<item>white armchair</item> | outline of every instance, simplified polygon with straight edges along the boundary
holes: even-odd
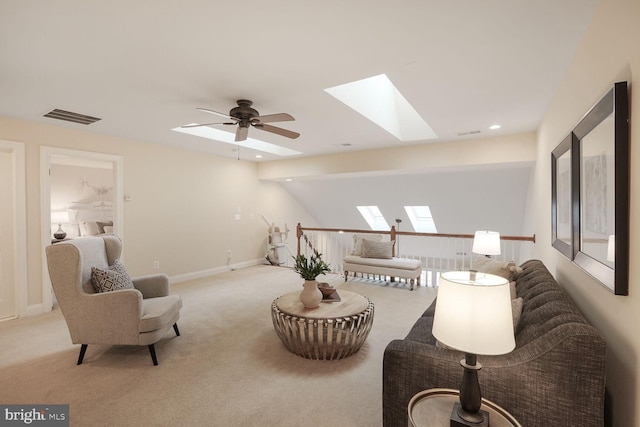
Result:
[[[120,257],[122,249],[121,240],[115,236],[87,236],[51,245],[46,248],[48,267],[52,285],[60,308],[68,326],[73,344],[81,344],[78,365],[82,363],[88,344],[131,345],[148,345],[154,366],[158,364],[154,345],[173,327],[176,335],[180,336],[177,323],[182,305],[182,299],[176,295],[169,295],[169,286],[168,277],[164,274],[156,274],[132,279],[134,289],[122,289],[114,291],[97,293],[92,282],[92,267],[106,270]]]

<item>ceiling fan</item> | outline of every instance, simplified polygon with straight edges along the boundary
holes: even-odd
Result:
[[[278,127],[266,124],[267,123],[285,121],[295,121],[294,117],[286,113],[273,114],[261,116],[258,111],[251,107],[253,102],[245,99],[237,100],[238,106],[231,109],[228,115],[204,108],[197,108],[198,110],[226,118],[232,121],[200,124],[193,124],[181,126],[184,128],[218,125],[238,125],[236,132],[235,141],[243,141],[247,139],[249,127],[252,126],[257,129],[269,132],[294,139],[300,136],[299,133]]]

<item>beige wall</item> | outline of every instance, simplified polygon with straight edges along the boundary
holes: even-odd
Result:
[[[607,388],[611,397],[613,425],[618,427],[640,425],[640,380],[639,376],[640,340],[638,329],[640,321],[640,229],[638,220],[640,213],[640,174],[636,173],[640,167],[640,152],[635,145],[640,142],[640,50],[640,3],[636,0],[603,0],[600,5],[544,118],[538,132],[538,158],[535,183],[535,204],[539,212],[550,212],[550,153],[584,115],[616,81],[627,80],[630,87],[631,123],[631,188],[630,273],[629,296],[616,296],[596,282],[552,248],[550,238],[551,214],[536,216],[537,253],[590,320],[605,336],[607,343]]]
[[[42,253],[40,190],[40,146],[47,146],[103,153],[122,156],[124,165],[124,193],[133,196],[133,201],[124,203],[124,228],[125,262],[132,276],[153,273],[153,261],[160,261],[160,270],[175,278],[187,278],[200,273],[204,274],[239,265],[261,262],[265,254],[267,226],[261,218],[262,214],[282,227],[286,221],[293,229],[298,221],[308,224],[317,224],[311,215],[278,184],[259,182],[256,163],[235,160],[69,129],[0,117],[0,139],[25,143],[26,151],[27,189],[28,305],[33,306],[42,303]],[[290,238],[291,247],[295,250],[295,231]],[[229,261],[227,250],[232,250]]]

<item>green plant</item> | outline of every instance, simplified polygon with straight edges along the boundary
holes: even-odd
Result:
[[[309,258],[302,254],[291,258],[295,259],[294,269],[304,280],[315,280],[318,275],[323,274],[330,270],[329,264],[325,263],[321,258],[321,254],[318,253],[310,256]]]

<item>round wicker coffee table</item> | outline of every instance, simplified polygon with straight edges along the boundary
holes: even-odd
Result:
[[[361,295],[347,291],[338,291],[341,300],[334,302],[322,302],[319,307],[312,309],[305,308],[299,300],[299,291],[279,296],[272,304],[272,318],[275,331],[287,349],[295,354],[309,359],[322,360],[333,360],[347,357],[357,352],[363,345],[371,329],[374,315],[374,305],[369,299]]]

